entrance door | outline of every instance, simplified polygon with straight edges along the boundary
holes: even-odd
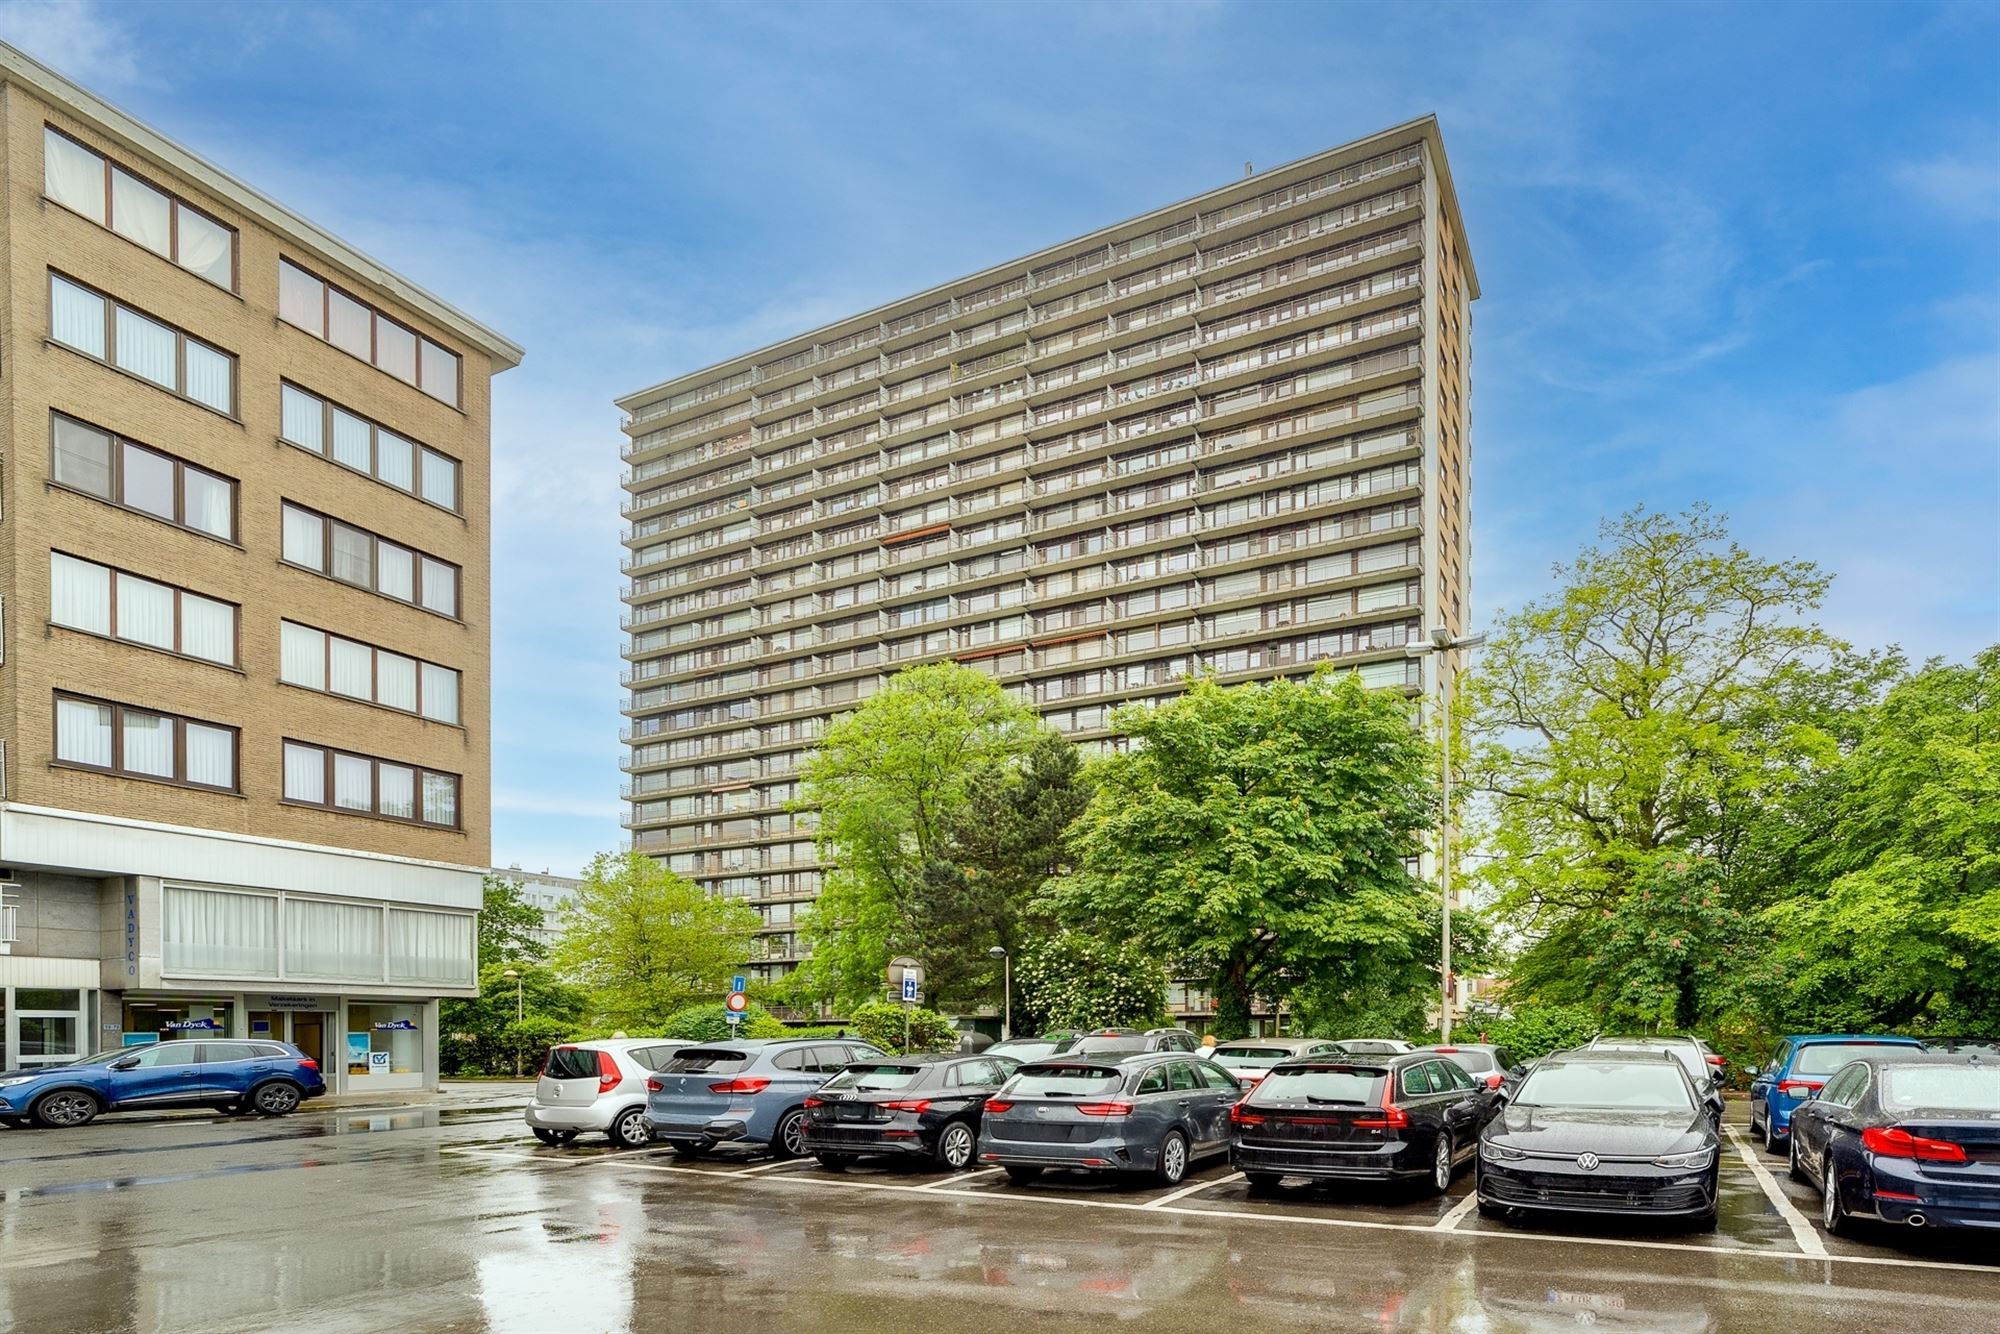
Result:
[[[322,1076],[330,1079],[331,1066],[325,1049],[325,1015],[316,1012],[308,1013],[301,1012],[291,1015],[293,1043],[306,1055],[319,1062]]]

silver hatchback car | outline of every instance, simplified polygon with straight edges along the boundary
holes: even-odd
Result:
[[[557,1045],[544,1058],[533,1099],[525,1109],[525,1120],[537,1138],[547,1145],[567,1145],[583,1132],[602,1132],[619,1148],[637,1148],[653,1138],[646,1116],[647,1079],[683,1048],[696,1045],[687,1041],[652,1038],[624,1038]]]

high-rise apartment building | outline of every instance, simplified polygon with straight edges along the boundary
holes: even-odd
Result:
[[[319,1059],[335,1089],[412,1088],[436,1081],[437,998],[476,994],[476,916],[489,848],[489,377],[519,362],[517,346],[247,185],[17,51],[0,46],[0,200],[6,318],[0,329],[0,906],[0,1068],[53,1062],[131,1044],[170,1064],[173,1035],[289,1039]]]
[[[628,823],[635,843],[717,893],[751,900],[767,920],[755,972],[781,974],[798,955],[792,923],[820,885],[810,828],[788,809],[804,755],[826,724],[908,664],[951,658],[992,674],[1079,743],[1107,745],[1113,705],[1174,693],[1194,670],[1231,682],[1304,674],[1329,660],[1387,688],[1434,688],[1435,660],[1410,660],[1403,645],[1435,624],[1461,631],[1467,598],[1469,304],[1479,294],[1436,122],[1426,118],[1264,173],[624,397],[625,424]]]

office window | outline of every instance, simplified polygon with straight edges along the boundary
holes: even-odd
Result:
[[[234,291],[236,232],[175,196],[162,191],[53,128],[44,127],[45,191],[48,197],[223,288]]]
[[[457,829],[457,797],[459,776],[290,740],[284,743],[284,800],[330,808],[343,812]]]
[[[238,607],[59,552],[51,552],[51,622],[59,625],[228,666],[236,665]]]
[[[405,327],[361,300],[287,260],[280,260],[280,317],[287,322],[375,366],[453,407],[459,406],[461,364],[458,355]]]
[[[286,441],[455,513],[459,508],[459,461],[426,446],[422,446],[324,398],[289,383],[281,384],[281,437]]]
[[[285,683],[371,702],[447,723],[458,723],[459,673],[454,670],[288,621],[281,621],[281,654],[280,679]]]
[[[236,358],[148,315],[51,272],[51,339],[56,342],[223,414],[234,416]]]
[[[55,698],[56,737],[55,758],[58,763],[221,790],[236,791],[238,731],[234,728],[95,699],[59,694]]]
[[[284,560],[333,578],[455,619],[458,613],[460,567],[385,541],[373,534],[285,501],[282,507]]]
[[[51,414],[54,483],[226,541],[235,540],[235,481],[204,470],[148,447],[116,438],[109,433],[58,413]]]

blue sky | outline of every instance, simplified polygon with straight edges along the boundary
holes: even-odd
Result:
[[[2000,637],[2000,15],[1993,5],[1320,5],[1212,3],[865,5],[95,4],[0,0],[0,33],[527,345],[528,361],[495,383],[494,859],[571,873],[592,851],[618,846],[617,394],[1096,227],[1430,111],[1440,116],[1485,294],[1474,310],[1474,596],[1481,619],[1547,589],[1549,569],[1625,506],[1714,502],[1754,551],[1816,560],[1839,575],[1823,622],[1856,642],[1959,657]]]

